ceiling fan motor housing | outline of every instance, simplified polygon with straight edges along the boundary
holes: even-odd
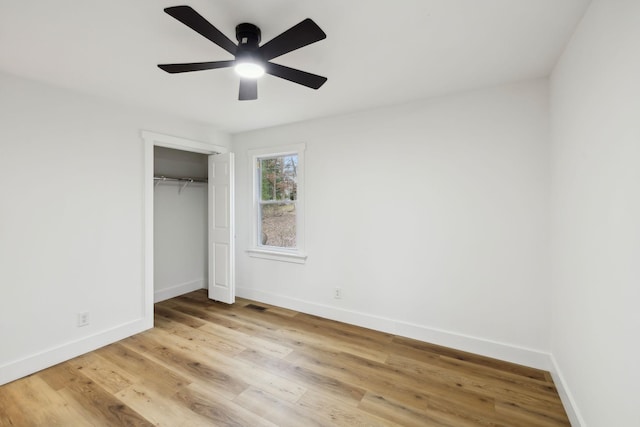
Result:
[[[247,60],[253,62],[258,61],[263,62],[262,56],[259,52],[259,44],[261,40],[261,30],[256,26],[249,23],[242,23],[236,26],[236,38],[239,43],[236,53],[236,60]]]
[[[261,40],[261,33],[260,29],[256,26],[252,24],[248,23],[242,23],[236,26],[236,38],[240,45],[246,45],[258,48],[257,47]]]

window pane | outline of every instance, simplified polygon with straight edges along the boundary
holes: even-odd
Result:
[[[297,173],[298,155],[288,155],[276,157],[260,159],[260,174],[261,200],[266,201],[292,200],[296,200],[297,196]]]
[[[265,246],[271,246],[289,248],[296,248],[296,213],[295,204],[276,204],[260,205],[261,223],[261,244]]]

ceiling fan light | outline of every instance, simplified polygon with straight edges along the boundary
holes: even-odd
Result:
[[[246,61],[244,62],[237,62],[234,68],[237,74],[245,78],[256,79],[264,75],[265,71],[264,67],[258,63]]]

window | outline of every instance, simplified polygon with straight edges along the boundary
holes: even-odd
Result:
[[[259,207],[258,212],[259,218],[258,222],[259,230],[260,246],[284,248],[297,248],[296,229],[297,178],[298,154],[288,154],[275,157],[258,158],[258,186],[259,192],[258,203]]]
[[[304,262],[306,258],[304,251],[304,144],[265,150],[254,150],[250,152],[253,166],[253,244],[248,253],[253,256],[292,262]]]

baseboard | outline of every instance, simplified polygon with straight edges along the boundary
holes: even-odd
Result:
[[[572,427],[585,427],[586,424],[578,409],[575,401],[565,380],[561,370],[553,354],[551,354],[550,359],[552,364],[552,368],[550,371],[562,402]]]
[[[0,367],[0,385],[2,385],[55,365],[91,351],[149,329],[148,322],[146,319],[142,318],[93,335],[39,352],[16,361],[11,362]]]
[[[236,294],[241,297],[298,311],[346,323],[448,347],[527,366],[548,371],[552,369],[550,355],[542,351],[457,333],[430,327],[373,315],[288,297],[247,288],[236,287]]]
[[[197,290],[206,288],[206,281],[203,279],[193,281],[184,283],[176,285],[160,290],[154,291],[154,303],[155,303],[179,296],[184,294],[190,292]]]

